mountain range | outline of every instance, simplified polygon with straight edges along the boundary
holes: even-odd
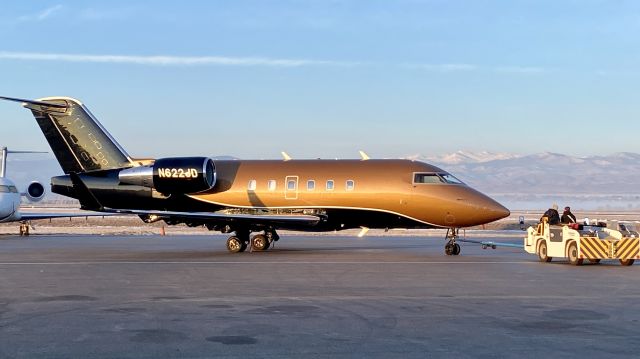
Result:
[[[620,153],[604,156],[578,157],[549,152],[527,155],[494,154],[489,152],[471,153],[461,151],[440,156],[418,156],[417,158],[445,169],[470,185],[484,192],[493,194],[506,193],[549,194],[626,194],[633,193],[640,194],[640,154],[632,153]]]

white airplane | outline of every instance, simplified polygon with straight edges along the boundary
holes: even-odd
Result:
[[[32,212],[26,213],[20,211],[21,197],[24,196],[31,202],[37,202],[43,199],[46,191],[43,185],[36,181],[31,182],[24,193],[20,193],[13,181],[6,177],[7,153],[42,153],[31,151],[8,151],[6,147],[2,147],[0,161],[0,223],[13,222],[20,222],[20,235],[28,235],[30,226],[29,221],[41,219],[79,217],[98,216],[103,216],[106,214],[93,212],[82,212],[66,213],[62,212],[54,213],[40,213]]]

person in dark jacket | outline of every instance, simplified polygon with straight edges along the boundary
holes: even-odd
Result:
[[[576,217],[575,216],[571,211],[569,206],[566,206],[564,209],[561,219],[561,223],[566,224],[577,223]]]
[[[560,224],[560,216],[558,212],[558,205],[553,203],[552,207],[547,210],[543,215],[541,219],[542,222],[542,218],[547,217],[549,225],[555,225]]]

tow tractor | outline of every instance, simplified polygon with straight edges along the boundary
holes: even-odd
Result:
[[[585,258],[592,263],[598,263],[603,259],[618,259],[623,266],[631,266],[636,259],[640,258],[640,236],[631,225],[616,221],[602,222],[596,221],[592,224],[587,220],[582,224],[558,225],[550,225],[544,216],[542,221],[536,226],[532,226],[527,229],[527,235],[524,239],[524,247],[528,253],[537,254],[540,261],[549,262],[554,258],[567,258],[572,265],[582,265]]]

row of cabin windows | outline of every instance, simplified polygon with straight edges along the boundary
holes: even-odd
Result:
[[[288,180],[286,186],[287,184],[287,190],[293,191],[297,189],[297,180]],[[345,188],[348,192],[354,190],[355,186],[355,180],[347,180],[345,183]],[[276,184],[276,180],[267,180],[267,187],[268,191],[275,191],[277,186]],[[316,180],[307,180],[307,191],[314,191],[316,187]],[[335,187],[334,180],[327,180],[325,187],[327,191],[333,191]],[[255,191],[257,187],[257,180],[250,180],[248,184],[248,190]]]

